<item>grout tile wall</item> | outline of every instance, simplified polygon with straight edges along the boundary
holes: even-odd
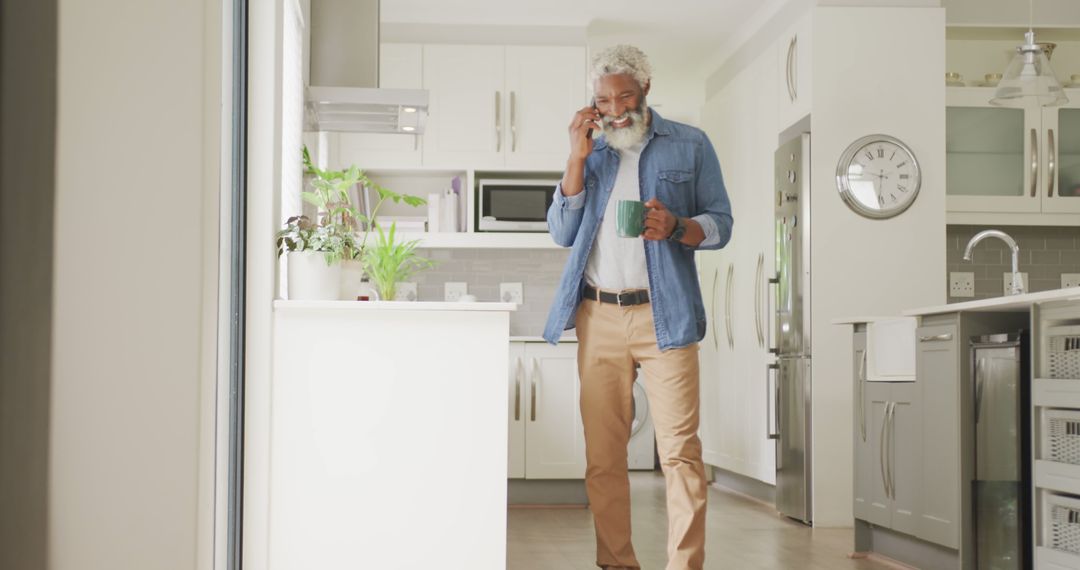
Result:
[[[1080,228],[1071,227],[1034,226],[1028,227],[1006,226],[1000,228],[1015,239],[1019,246],[1019,271],[1028,274],[1028,291],[1035,292],[1060,288],[1060,277],[1062,273],[1080,273]],[[943,285],[948,296],[949,272],[973,272],[975,279],[975,299],[1003,296],[1003,273],[1011,272],[1011,254],[1003,241],[995,238],[986,238],[975,247],[971,262],[962,260],[964,250],[970,238],[988,227],[959,225],[949,225],[947,229],[947,269]],[[957,298],[949,296],[948,303],[968,301],[973,298]]]
[[[440,249],[420,249],[420,255],[436,260],[436,267],[422,272],[412,279],[418,283],[418,299],[422,301],[442,301],[444,294],[443,284],[448,281],[467,282],[469,294],[475,295],[479,301],[498,301],[500,282],[521,282],[523,286],[523,304],[510,316],[510,335],[540,336],[570,249]]]

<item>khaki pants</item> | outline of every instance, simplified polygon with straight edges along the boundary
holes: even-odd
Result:
[[[667,570],[699,570],[703,568],[707,487],[700,441],[697,435],[699,420],[699,372],[697,344],[661,352],[657,345],[651,306],[647,304],[626,307],[584,299],[577,312],[578,362],[581,385],[580,403],[586,446],[586,487],[595,526],[597,542],[597,565],[603,568],[640,568],[631,541],[630,499],[627,460],[627,446],[633,418],[632,393],[636,362],[641,366],[663,472],[665,476],[668,520]]]

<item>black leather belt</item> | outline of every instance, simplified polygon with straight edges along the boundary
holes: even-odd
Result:
[[[648,303],[650,302],[648,290],[642,289],[632,290],[616,293],[601,291],[590,285],[586,284],[584,288],[583,297],[587,299],[595,300],[604,303],[615,304],[621,306],[630,306]]]

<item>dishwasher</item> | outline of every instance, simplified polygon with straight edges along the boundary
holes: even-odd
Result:
[[[971,392],[974,427],[974,476],[971,490],[973,527],[975,550],[975,567],[979,570],[1019,570],[1030,567],[1032,559],[1030,477],[1030,363],[1028,334],[1024,332],[980,336],[972,338],[970,348],[974,378]]]

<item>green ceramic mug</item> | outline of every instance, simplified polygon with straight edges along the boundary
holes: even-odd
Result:
[[[643,232],[645,228],[644,222],[647,214],[647,210],[643,202],[635,200],[619,200],[617,203],[616,231],[618,236],[633,238],[639,237]]]

